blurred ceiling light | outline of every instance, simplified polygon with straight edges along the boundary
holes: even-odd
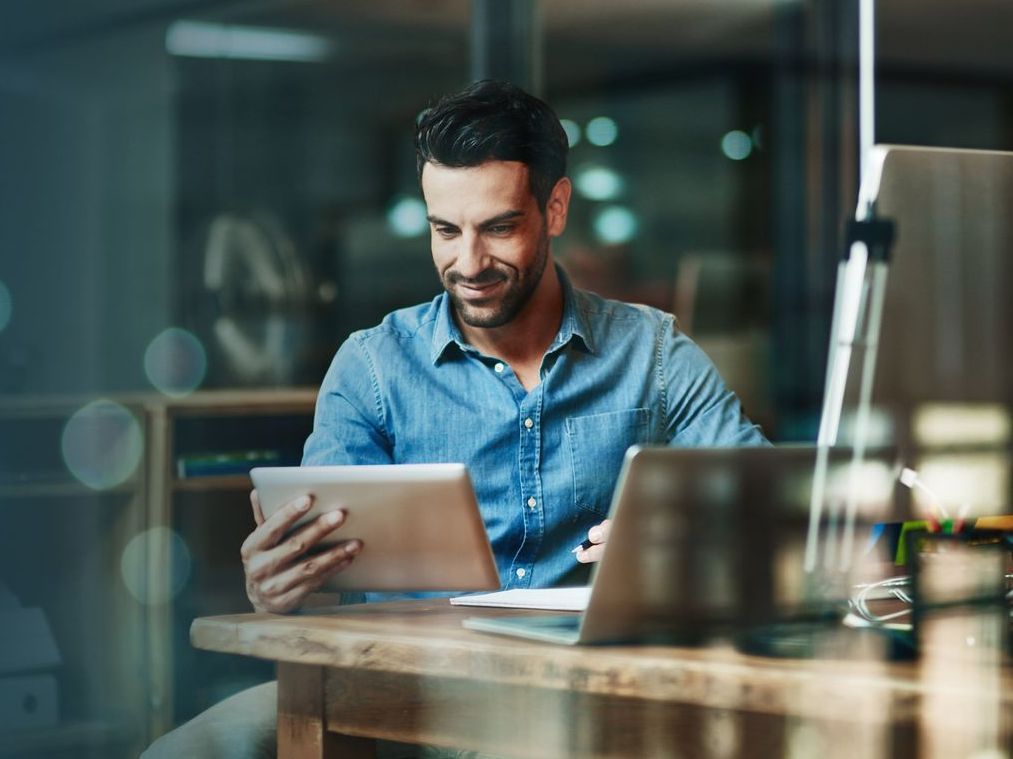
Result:
[[[853,498],[859,514],[867,518],[881,520],[888,518],[892,505],[892,498],[896,476],[892,466],[882,461],[867,459],[858,463],[854,468],[851,461],[833,465],[828,473],[827,496],[843,504],[847,503]]]
[[[624,184],[622,177],[616,172],[610,168],[599,166],[587,166],[579,169],[575,172],[574,183],[578,193],[591,200],[604,201],[616,199],[622,192]]]
[[[871,406],[866,422],[864,444],[870,446],[879,446],[883,447],[891,445],[895,442],[895,431],[894,420],[887,410]],[[838,434],[838,439],[842,445],[856,445],[857,411],[847,411],[842,414]]]
[[[634,238],[638,229],[638,221],[633,212],[624,206],[608,206],[601,211],[594,220],[593,227],[595,233],[600,242],[607,244],[619,244],[627,242]]]
[[[916,443],[926,446],[973,445],[988,445],[1007,446],[1011,438],[1011,422],[1009,409],[1000,404],[956,404],[932,403],[919,406],[913,416],[913,432]]]
[[[954,454],[934,454],[921,457],[916,466],[920,477],[944,505],[951,515],[959,513],[965,508],[970,516],[989,515],[1008,513],[1008,496],[1010,485],[1010,474],[1008,458],[1005,453],[996,452],[992,453]],[[911,495],[918,514],[931,514],[932,505],[926,495],[919,490],[914,490]]]
[[[616,140],[618,136],[618,125],[613,119],[603,116],[593,118],[589,121],[585,129],[585,133],[589,142],[594,145],[603,147],[613,144]]]
[[[725,156],[732,160],[740,161],[745,159],[751,154],[753,145],[751,137],[746,133],[740,130],[732,130],[724,135],[721,142],[721,149]]]
[[[853,497],[857,512],[864,517],[882,520],[889,513],[892,506],[896,473],[892,465],[880,459],[868,458],[854,464],[849,456],[846,460],[832,461],[828,469],[825,495],[825,503],[837,507],[843,507]],[[813,471],[793,471],[779,478],[777,486],[778,497],[786,503],[797,504],[799,508],[808,510],[813,484]]]
[[[302,62],[319,62],[328,58],[334,47],[331,41],[317,35],[282,29],[220,24],[194,21],[177,21],[170,25],[166,33],[165,43],[167,52],[178,56],[236,59]]]
[[[403,197],[395,202],[387,212],[387,223],[392,233],[398,237],[407,238],[418,236],[424,233],[428,227],[427,213],[425,204],[417,198]]]
[[[0,333],[4,330],[9,323],[12,315],[13,306],[10,291],[2,281],[0,281]]]
[[[573,120],[564,118],[559,120],[563,129],[566,134],[569,147],[573,147],[579,143],[581,138],[581,130],[579,125]]]

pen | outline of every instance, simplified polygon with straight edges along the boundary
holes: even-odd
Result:
[[[589,539],[585,539],[580,545],[574,548],[571,552],[575,554],[582,550],[587,550],[595,544]]]

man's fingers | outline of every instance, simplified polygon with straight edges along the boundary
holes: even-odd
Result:
[[[297,587],[318,580],[317,585],[336,570],[338,566],[350,562],[361,550],[361,541],[351,540],[300,561],[287,569],[269,578],[260,584],[260,592],[267,597],[280,596]]]
[[[588,538],[592,543],[599,544],[607,541],[611,528],[611,519],[607,519],[591,528],[588,533]]]
[[[308,524],[302,527],[290,536],[286,543],[291,542],[295,545],[291,548],[296,549],[301,544],[303,550],[295,550],[296,554],[300,553],[314,546],[324,537],[343,524],[347,514],[343,509],[337,509],[321,515]]]
[[[299,519],[309,510],[312,503],[312,498],[309,494],[293,500],[285,505],[262,523],[257,526],[244,542],[240,552],[243,559],[248,560],[254,553],[274,547]]]
[[[604,544],[595,544],[589,548],[580,551],[575,554],[577,561],[581,563],[591,563],[600,561],[604,553],[605,548]]]
[[[600,523],[590,528],[588,532],[588,540],[594,544],[588,548],[576,551],[575,554],[577,561],[581,563],[593,563],[601,560],[604,552],[604,545],[608,539],[611,528],[611,520],[607,519]]]
[[[325,579],[326,574],[303,582],[291,589],[261,604],[262,608],[273,613],[285,613],[300,606],[307,596],[317,590]],[[351,563],[351,559],[347,559],[332,568],[332,572],[341,571]]]
[[[269,552],[276,561],[279,567],[297,559],[308,551],[316,548],[322,539],[344,523],[346,514],[342,509],[323,514],[291,534],[274,549]]]
[[[300,528],[275,546],[264,550],[255,551],[248,557],[244,557],[245,571],[248,579],[260,582],[278,574],[309,551],[318,547],[321,539],[342,525],[346,515],[343,510],[329,512],[318,517],[308,524]]]
[[[253,514],[256,525],[258,526],[263,524],[265,520],[257,491],[255,489],[250,492],[250,497]]]
[[[241,551],[246,579],[247,595],[256,610],[263,612],[285,613],[300,605],[308,594],[316,590],[328,575],[345,568],[361,548],[361,541],[349,541],[299,560],[307,550],[316,546],[323,537],[339,527],[344,522],[345,512],[341,510],[328,512],[291,533],[291,528],[311,506],[311,498],[307,496],[288,503],[274,515],[257,526],[244,543]],[[251,502],[255,509],[260,505],[251,494]]]

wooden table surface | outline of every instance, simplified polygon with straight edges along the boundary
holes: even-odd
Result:
[[[693,756],[773,756],[793,754],[807,741],[824,756],[929,756],[952,747],[952,741],[924,734],[936,714],[970,714],[971,727],[946,719],[951,735],[989,732],[982,740],[1005,741],[1010,721],[1009,676],[1000,666],[983,679],[916,663],[885,663],[872,637],[850,635],[837,650],[845,658],[810,660],[775,659],[741,654],[728,645],[686,648],[659,646],[569,647],[467,631],[459,623],[467,616],[536,613],[513,610],[454,607],[443,599],[340,607],[323,614],[284,616],[249,614],[196,619],[190,639],[199,648],[279,661],[279,746],[283,756],[327,756],[329,751],[371,750],[371,744],[340,739],[339,735],[433,743],[518,756],[584,756],[671,755],[669,749],[678,744]],[[997,718],[978,724],[989,713]]]

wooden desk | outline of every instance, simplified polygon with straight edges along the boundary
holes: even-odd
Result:
[[[460,619],[478,614],[517,614],[514,610],[463,609],[440,599],[349,607],[321,616],[237,615],[197,619],[191,630],[192,643],[199,648],[278,660],[280,758],[371,755],[375,738],[451,746],[509,756],[566,757],[618,756],[735,757],[862,757],[969,756],[967,749],[1009,747],[1010,681],[1001,668],[992,670],[990,679],[938,680],[923,665],[860,661],[800,661],[749,657],[726,647],[570,647],[533,643],[463,630]]]

